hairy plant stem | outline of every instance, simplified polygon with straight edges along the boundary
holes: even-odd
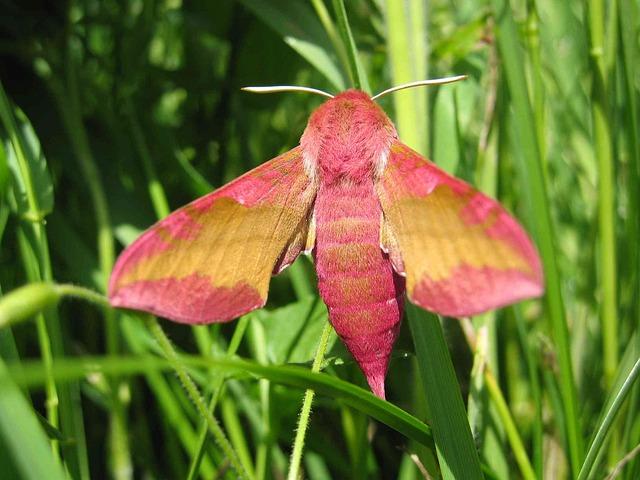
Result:
[[[300,411],[295,439],[293,445],[287,480],[297,480],[299,476],[302,457],[307,429],[309,424],[309,418],[315,391],[308,388],[305,392],[302,406]],[[331,324],[327,322],[322,332],[318,348],[312,366],[312,372],[316,373],[320,370],[326,351],[330,334],[332,330]]]
[[[217,421],[210,413],[196,385],[188,374],[184,365],[180,360],[176,351],[155,317],[151,315],[146,315],[145,320],[148,328],[155,338],[162,350],[166,358],[171,364],[184,388],[195,405],[197,410],[201,416],[207,423],[209,430],[212,434],[228,459],[238,478],[245,479],[249,478],[237,454]]]
[[[194,480],[198,476],[200,467],[204,454],[204,448],[209,431],[208,422],[205,418],[199,430],[197,448],[193,456],[188,475],[187,480]],[[227,357],[233,356],[236,352],[243,338],[247,328],[249,317],[245,315],[238,322],[226,352]],[[225,376],[221,375],[214,380],[214,384],[212,388],[213,393],[208,406],[208,412],[212,417],[220,397],[225,380]]]

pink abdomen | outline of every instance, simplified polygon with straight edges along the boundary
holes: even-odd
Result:
[[[384,398],[384,380],[392,348],[398,334],[403,309],[404,293],[404,279],[394,272],[390,261],[380,246],[381,208],[370,179],[360,183],[346,182],[320,186],[315,204],[316,240],[314,252],[320,294],[328,308],[330,321],[362,369],[374,393]]]

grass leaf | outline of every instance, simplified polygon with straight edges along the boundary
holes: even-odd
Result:
[[[270,2],[263,0],[240,0],[248,8],[259,18],[280,35],[287,44],[297,52],[326,77],[337,91],[345,90],[345,81],[332,51],[331,44],[319,22],[304,2]]]
[[[56,480],[65,480],[66,477],[59,464],[54,458],[46,436],[39,421],[20,391],[9,376],[5,364],[0,359],[0,431],[3,447],[7,449],[9,454],[6,458],[11,460],[13,468],[25,480],[47,479]],[[4,470],[8,465],[3,465]]]

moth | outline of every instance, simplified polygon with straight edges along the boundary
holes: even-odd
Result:
[[[543,293],[543,273],[536,249],[519,223],[499,204],[461,180],[451,176],[401,142],[392,121],[374,101],[384,94],[411,86],[456,81],[463,76],[401,85],[370,98],[365,92],[351,89],[336,95],[302,87],[250,87],[251,91],[303,90],[329,97],[312,113],[298,145],[209,194],[190,203],[149,228],[119,256],[110,280],[109,293],[111,305],[146,311],[187,325],[226,322],[266,304],[271,276],[280,273],[302,253],[311,253],[316,267],[319,293],[328,308],[329,320],[363,372],[373,393],[384,399],[384,382],[392,349],[399,332],[405,298],[426,310],[450,317],[470,316]]]

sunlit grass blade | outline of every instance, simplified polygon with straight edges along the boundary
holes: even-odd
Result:
[[[426,4],[424,0],[412,0],[408,2],[402,2],[387,0],[385,4],[387,33],[387,44],[391,69],[393,86],[413,81],[427,79],[427,59]],[[402,135],[403,142],[424,155],[428,154],[428,141],[427,88],[415,88],[403,92],[394,94],[393,99],[395,107],[395,122]]]
[[[324,28],[341,63],[343,68],[348,71],[349,67],[349,60],[345,46],[342,42],[337,28],[323,0],[311,0],[311,3],[320,21]]]
[[[443,478],[482,478],[480,464],[469,426],[466,413],[444,338],[437,318],[408,304],[407,312],[417,356],[418,366],[431,419],[435,443]],[[425,4],[420,1],[410,2],[386,2],[387,42],[391,51],[393,83],[398,84],[427,77],[425,27],[423,23]],[[418,151],[426,155],[428,133],[427,128],[427,93],[425,89],[418,88],[394,95],[399,134],[404,142],[413,142]]]
[[[535,411],[534,415],[533,430],[531,442],[533,451],[532,456],[533,465],[536,473],[536,478],[542,478],[543,474],[543,431],[544,427],[543,418],[543,406],[539,372],[539,364],[537,352],[534,349],[528,336],[520,306],[515,306],[513,309],[519,342],[524,353],[532,404]]]
[[[180,360],[185,366],[211,368],[217,368],[221,373],[242,374],[249,374],[268,379],[277,383],[303,389],[312,388],[318,393],[339,400],[359,411],[385,424],[406,436],[428,446],[432,442],[431,428],[410,414],[396,406],[380,399],[368,391],[347,382],[326,374],[310,372],[307,368],[288,366],[267,366],[244,360],[216,359],[181,355]],[[78,357],[57,361],[54,373],[56,380],[65,381],[83,378],[90,373],[99,371],[107,375],[127,375],[140,374],[149,371],[167,371],[173,367],[168,361],[150,356],[120,356],[118,357]],[[44,379],[43,363],[30,361],[17,368],[10,368],[11,374],[18,384],[27,387],[41,386]]]
[[[591,111],[593,122],[593,139],[598,165],[598,267],[600,278],[601,298],[601,322],[604,364],[605,385],[610,388],[617,367],[618,351],[617,286],[615,225],[616,221],[615,208],[615,183],[610,124],[608,93],[610,65],[613,59],[606,57],[607,53],[604,28],[605,20],[605,2],[601,0],[591,0],[588,4],[589,36],[591,43],[590,47],[593,77]],[[616,9],[610,9],[609,16],[616,15]]]

